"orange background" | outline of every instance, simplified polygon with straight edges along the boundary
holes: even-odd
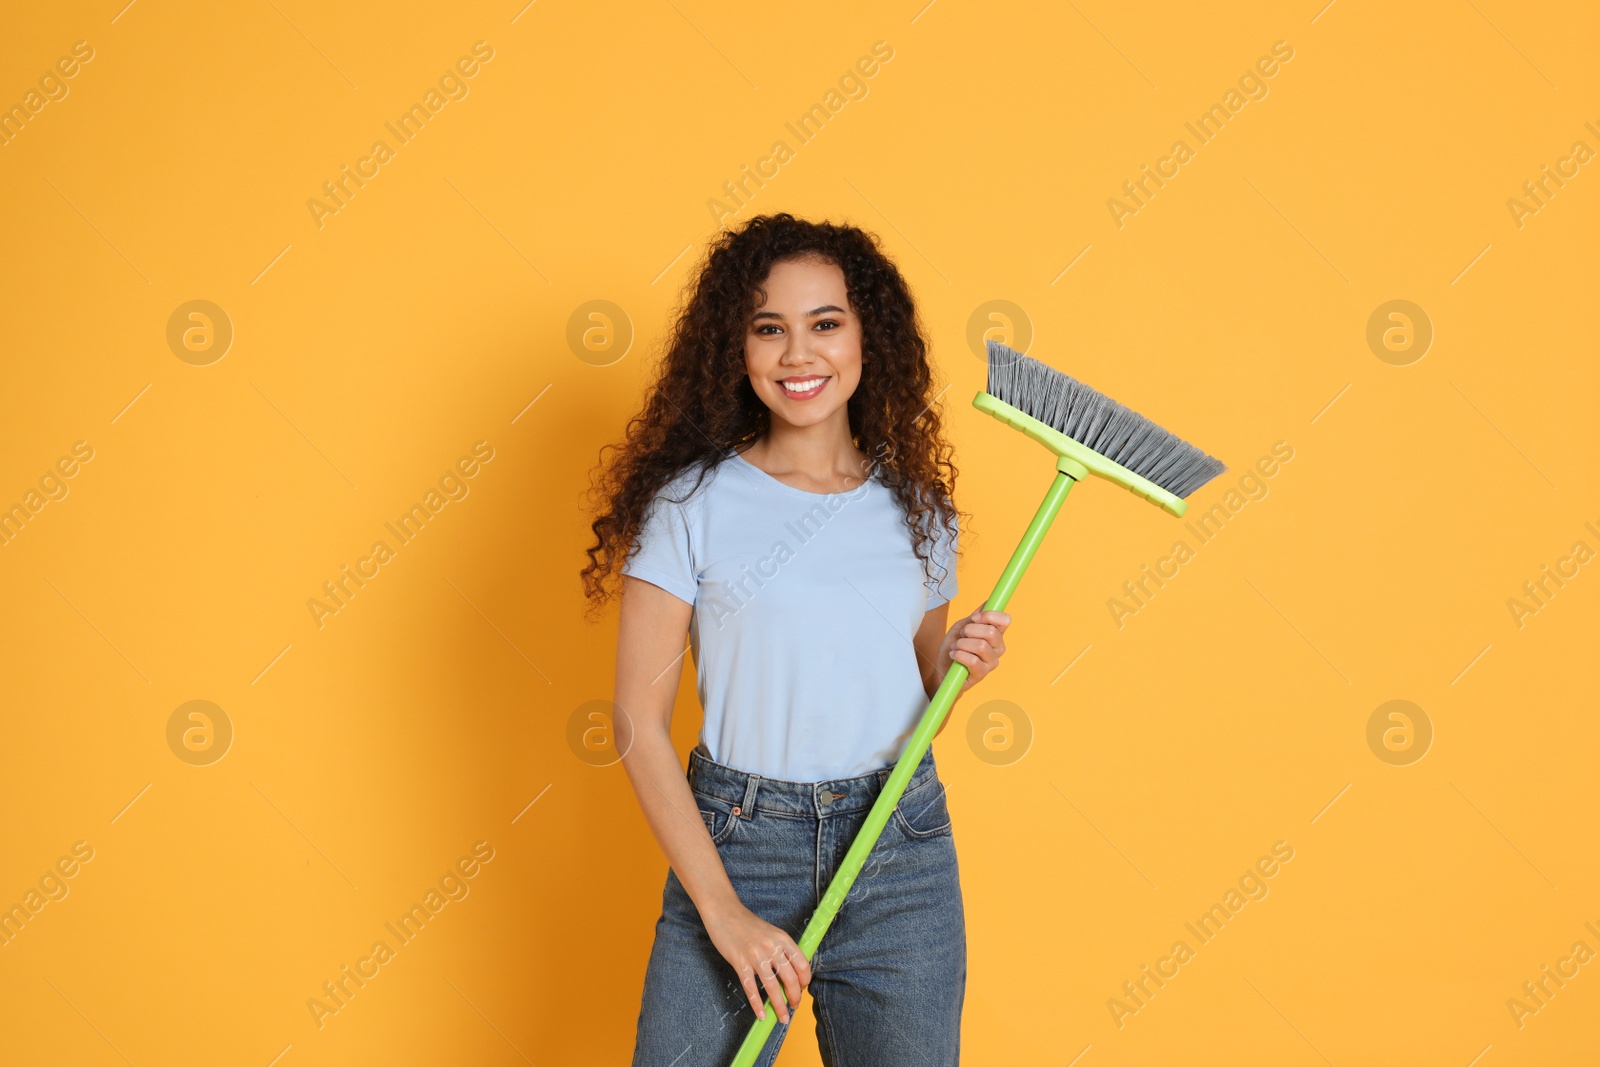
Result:
[[[1582,5],[1449,4],[1015,5],[479,4],[344,9],[292,0],[234,6],[113,2],[12,11],[0,36],[0,105],[22,104],[79,40],[93,50],[0,148],[4,225],[0,506],[25,508],[0,550],[5,692],[0,903],[39,902],[0,952],[6,1062],[94,1064],[625,1063],[665,868],[621,769],[568,743],[573,714],[610,694],[615,612],[587,624],[576,576],[589,535],[579,502],[597,453],[635,409],[669,314],[719,218],[707,203],[786,140],[790,156],[727,222],[779,209],[874,230],[911,280],[931,334],[968,511],[957,610],[978,605],[1053,473],[1042,450],[969,407],[984,374],[970,339],[992,330],[1223,458],[1232,469],[1190,502],[1207,512],[1281,441],[1294,455],[1120,627],[1107,603],[1186,536],[1184,524],[1099,481],[1074,493],[1018,594],[1004,667],[960,703],[935,749],[950,790],[971,936],[965,1056],[987,1063],[1566,1064],[1600,1052],[1600,963],[1590,961],[1520,1027],[1507,1002],[1582,943],[1600,952],[1594,659],[1600,567],[1570,553],[1600,551],[1595,404],[1596,163],[1560,162],[1599,149],[1594,10]],[[1185,930],[1281,840],[1294,855],[1207,945]],[[1281,41],[1293,52],[1209,144],[1186,130]],[[1183,938],[1195,954],[1135,1015],[1107,1005]],[[482,40],[493,56],[471,67],[407,143],[387,131]],[[1368,320],[1392,299],[1420,308],[1433,340],[1368,345]],[[822,131],[803,145],[788,129],[882,41],[893,56],[841,91]],[[387,962],[361,964],[394,921],[441,883],[437,915]],[[1193,155],[1132,215],[1107,206],[1182,138]],[[307,206],[381,139],[393,150],[334,213]],[[1368,742],[1368,720],[1388,700],[1411,701],[1413,741]],[[335,1014],[307,1007],[347,965],[377,971]],[[320,622],[308,604],[349,565],[370,579]],[[1520,621],[1507,604],[1549,564],[1570,577]],[[1549,164],[1570,176],[1534,213],[1507,206]],[[409,544],[386,529],[415,504],[439,509]],[[818,1063],[807,1011],[780,1062]],[[689,676],[674,731],[686,753],[699,723]],[[216,306],[205,320],[169,322],[193,299]]]

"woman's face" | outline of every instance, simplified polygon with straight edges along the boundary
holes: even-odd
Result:
[[[845,405],[861,380],[861,322],[850,306],[844,274],[837,264],[811,257],[776,263],[763,285],[767,300],[755,311],[747,332],[745,348],[747,372],[756,393],[777,418],[797,427],[816,425],[838,417],[849,423]]]

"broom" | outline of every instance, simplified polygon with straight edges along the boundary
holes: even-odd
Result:
[[[990,339],[987,346],[987,389],[974,396],[973,405],[1039,442],[1056,457],[1056,476],[983,609],[1000,611],[1005,608],[1072,486],[1092,473],[1122,487],[1180,518],[1188,508],[1184,499],[1226,469],[1224,464],[1123,405],[1049,366]],[[914,730],[836,874],[796,944],[809,960],[835,917],[966,680],[969,668],[954,661]],[[769,998],[764,1005],[765,1017],[754,1020],[730,1067],[752,1067],[777,1019]]]

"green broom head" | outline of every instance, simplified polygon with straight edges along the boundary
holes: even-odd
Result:
[[[988,369],[987,390],[974,396],[974,406],[1033,438],[1058,456],[1058,469],[1079,481],[1090,472],[1131,491],[1178,517],[1187,509],[1186,498],[1226,469],[1224,464],[1139,414],[1054,368],[990,339],[987,345]]]

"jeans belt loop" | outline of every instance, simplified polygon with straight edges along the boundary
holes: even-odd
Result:
[[[759,785],[760,776],[755,774],[748,774],[744,796],[739,805],[738,816],[746,820],[752,818]]]

